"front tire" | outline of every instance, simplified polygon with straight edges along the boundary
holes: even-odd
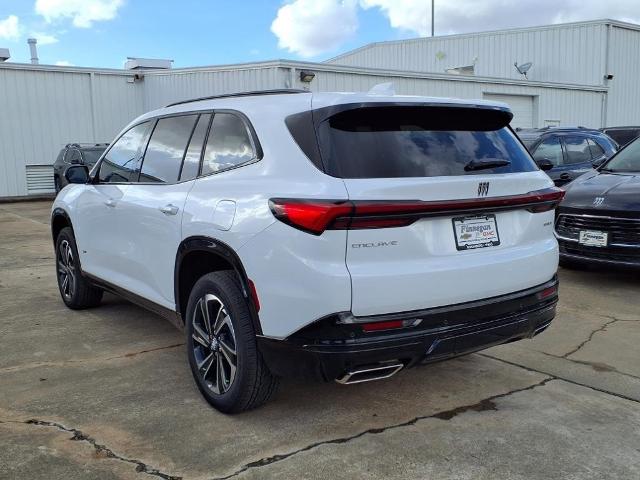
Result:
[[[188,302],[186,320],[187,349],[189,362],[193,376],[199,389],[207,401],[218,410],[225,413],[236,413],[256,408],[270,399],[277,389],[278,378],[272,375],[265,364],[257,348],[256,335],[251,319],[249,308],[237,278],[233,272],[222,271],[207,274],[200,278],[193,287]]]
[[[94,286],[82,275],[77,248],[73,231],[70,227],[66,227],[61,230],[56,239],[56,269],[58,284],[61,296],[66,306],[72,309],[83,309],[97,306],[100,304],[103,294],[102,290]]]

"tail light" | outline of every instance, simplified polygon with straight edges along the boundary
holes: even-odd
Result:
[[[326,230],[371,229],[407,226],[422,218],[432,216],[443,216],[464,213],[478,213],[488,211],[522,209],[535,213],[553,210],[564,197],[565,191],[553,187],[547,189],[511,196],[442,201],[426,201],[412,200],[408,201],[322,200],[273,198],[269,202],[271,210],[277,219],[296,228],[319,236]]]

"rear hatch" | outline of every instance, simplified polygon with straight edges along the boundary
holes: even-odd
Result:
[[[505,108],[484,106],[394,104],[351,104],[316,110],[313,114],[323,170],[328,174],[343,179],[349,196],[350,213],[336,220],[331,228],[347,228],[346,264],[352,278],[352,311],[357,317],[415,310],[482,299],[517,291],[543,283],[552,278],[557,268],[557,244],[553,236],[553,209],[562,195],[536,166],[526,150],[507,126],[512,114]]]

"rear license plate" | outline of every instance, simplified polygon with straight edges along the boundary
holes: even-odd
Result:
[[[453,218],[453,226],[457,250],[467,250],[495,246],[500,244],[499,235],[495,216],[494,214],[485,215],[462,217]]]
[[[581,230],[579,233],[579,243],[588,246],[593,246],[602,247],[607,246],[608,242],[608,233],[606,232],[590,230]]]

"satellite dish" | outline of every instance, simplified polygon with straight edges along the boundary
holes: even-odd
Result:
[[[517,60],[514,64],[516,70],[526,78],[527,78],[527,73],[532,66],[534,64],[531,62],[527,62],[523,64],[519,65],[518,66]]]

